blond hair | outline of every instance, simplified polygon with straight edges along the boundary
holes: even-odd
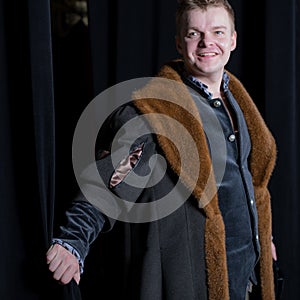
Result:
[[[227,0],[178,0],[178,4],[176,12],[176,31],[177,35],[179,35],[182,27],[182,22],[187,20],[186,19],[186,12],[196,9],[206,10],[211,7],[222,7],[227,11],[230,18],[232,22],[232,31],[236,30],[235,29],[235,14],[233,9]]]

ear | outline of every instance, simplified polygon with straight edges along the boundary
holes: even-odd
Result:
[[[176,46],[178,53],[182,55],[183,51],[182,50],[182,46],[180,38],[178,35],[176,35],[175,40]]]
[[[236,49],[237,41],[237,33],[238,32],[234,31],[231,38],[231,51],[235,50]]]

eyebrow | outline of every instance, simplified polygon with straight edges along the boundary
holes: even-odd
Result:
[[[228,27],[224,25],[217,25],[219,26],[214,26],[210,29],[214,30],[223,29],[227,29]],[[199,28],[198,28],[194,26],[190,27],[187,27],[187,30],[192,30],[199,31]]]
[[[220,29],[227,29],[227,26],[223,25],[219,25],[221,26],[214,26],[211,28],[215,30]]]

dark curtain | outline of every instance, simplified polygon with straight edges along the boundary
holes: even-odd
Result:
[[[1,25],[1,59],[1,118],[1,177],[0,182],[1,204],[1,274],[1,299],[40,299],[41,288],[45,286],[45,281],[41,280],[45,258],[45,252],[49,238],[49,227],[52,221],[47,218],[48,202],[52,196],[53,152],[52,111],[48,111],[51,98],[51,73],[50,48],[44,47],[45,40],[44,35],[49,38],[49,33],[43,25],[38,23],[47,22],[47,15],[43,4],[36,6],[32,2],[22,1],[1,1],[0,19]],[[40,9],[40,16],[43,20],[35,18],[36,9]],[[34,18],[29,22],[30,16]],[[31,58],[36,55],[35,60]]]
[[[66,287],[58,286],[51,278],[46,265],[45,254],[50,244],[53,230],[55,183],[55,127],[53,73],[51,35],[50,1],[1,1],[0,12],[0,38],[1,82],[0,137],[1,141],[0,148],[1,165],[0,172],[1,225],[0,230],[1,283],[0,298],[4,300],[29,299],[79,299],[79,290],[73,282]]]
[[[80,114],[91,99],[105,89],[124,80],[140,77],[153,76],[164,62],[177,57],[174,39],[175,31],[174,19],[176,0],[154,1],[88,0],[88,26],[81,20],[63,32],[58,30],[61,21],[53,10],[54,4],[65,1],[36,0],[8,1],[0,0],[0,199],[2,206],[0,213],[0,261],[1,265],[0,298],[5,300],[28,299],[80,299],[80,292],[74,283],[63,287],[53,281],[45,263],[45,254],[53,233],[64,219],[63,213],[78,188],[73,174],[71,152],[73,132]],[[299,135],[298,112],[300,54],[299,49],[299,0],[265,0],[255,4],[250,1],[230,0],[237,13],[238,45],[227,67],[240,78],[258,106],[277,141],[278,151],[278,162],[270,184],[274,225],[273,232],[279,258],[279,265],[285,276],[283,299],[298,299],[300,284],[300,268],[297,258],[299,251],[299,161]],[[123,249],[126,256],[126,241],[121,238],[126,226],[117,226],[110,234],[102,236],[95,242],[87,259],[85,271],[80,284],[82,299],[90,299],[101,290],[103,299],[118,299],[113,297],[121,287],[115,287],[113,279],[126,283],[126,274],[115,274],[115,268],[125,257],[119,256],[117,249]],[[101,280],[108,276],[112,279],[112,286],[101,287]],[[114,243],[115,252],[106,253],[105,243]],[[105,263],[100,257],[106,257]]]
[[[284,299],[299,299],[300,287],[300,270],[299,257],[300,243],[299,239],[300,233],[300,220],[299,185],[300,181],[299,172],[300,162],[299,158],[300,148],[300,132],[299,121],[300,107],[299,103],[300,95],[300,13],[300,0],[289,0],[282,2],[267,1],[266,6],[267,13],[265,23],[266,40],[265,55],[265,95],[266,119],[275,136],[278,146],[278,160],[271,184],[271,189],[273,198],[274,232],[274,238],[278,249],[280,265],[285,275]]]

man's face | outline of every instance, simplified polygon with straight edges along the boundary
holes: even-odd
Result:
[[[233,29],[233,24],[226,10],[221,7],[212,7],[204,11],[200,9],[197,9],[187,12],[186,19],[186,23],[179,34],[176,38],[176,45],[179,52],[183,57],[186,69],[190,74],[199,79],[206,78],[210,78],[213,80],[217,80],[221,78],[223,74],[224,68],[228,61],[232,50],[234,50],[236,46],[236,33]]]

